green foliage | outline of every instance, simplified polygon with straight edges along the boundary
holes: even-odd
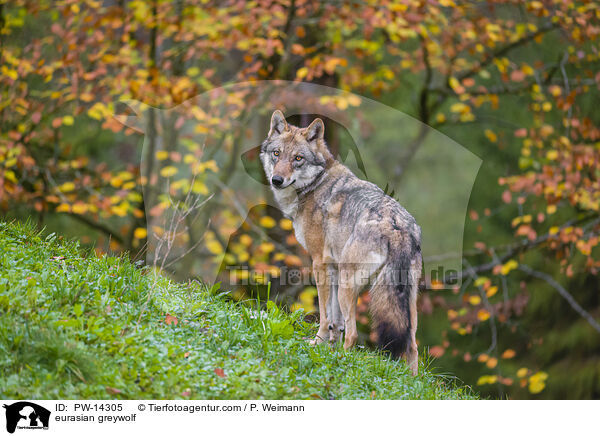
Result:
[[[404,363],[390,360],[384,355],[359,349],[347,352],[340,347],[310,346],[304,338],[314,335],[315,325],[305,323],[302,310],[289,314],[270,301],[263,310],[259,301],[231,302],[227,293],[195,283],[177,284],[148,268],[138,269],[125,257],[96,256],[94,252],[82,257],[77,243],[64,241],[54,234],[44,238],[30,226],[0,222],[0,396],[14,398],[133,398],[272,399],[401,399],[458,399],[475,398],[468,387],[458,387],[454,379],[433,374],[423,365],[420,376],[412,377]]]

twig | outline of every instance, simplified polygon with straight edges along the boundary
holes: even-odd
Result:
[[[579,305],[568,291],[550,275],[543,272],[534,270],[526,265],[519,265],[518,269],[530,275],[541,279],[545,281],[557,291],[581,317],[583,317],[594,329],[600,333],[600,324],[584,309]]]

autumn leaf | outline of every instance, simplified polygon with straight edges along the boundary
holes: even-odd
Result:
[[[178,322],[178,319],[174,316],[171,315],[167,313],[164,322],[168,325],[170,325],[177,326]]]
[[[268,228],[272,228],[275,227],[276,223],[276,222],[272,217],[268,216],[264,216],[260,218],[259,223],[262,227]]]
[[[214,372],[218,377],[225,378],[227,377],[223,369],[221,368],[216,368],[215,367]]]
[[[445,349],[442,347],[438,345],[434,346],[429,349],[429,353],[432,357],[437,358],[439,358],[443,356],[445,352]]]
[[[509,359],[513,358],[516,354],[514,350],[510,349],[506,349],[502,354],[501,357],[504,359]]]
[[[542,371],[534,374],[529,377],[529,390],[532,394],[536,394],[541,392],[546,386],[545,382],[548,378],[548,374]]]
[[[172,166],[166,166],[160,170],[160,175],[165,178],[168,178],[174,176],[176,173],[177,175],[178,170],[176,167]]]
[[[503,275],[508,275],[510,272],[518,267],[518,262],[514,260],[510,260],[501,266],[500,273]]]

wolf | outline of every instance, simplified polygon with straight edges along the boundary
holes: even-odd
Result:
[[[344,335],[344,350],[352,347],[357,343],[356,306],[359,295],[368,288],[371,296],[370,311],[378,345],[396,358],[404,357],[413,375],[418,374],[418,353],[416,340],[417,318],[416,300],[422,271],[421,230],[414,219],[403,207],[374,184],[359,178],[333,157],[324,139],[325,128],[322,120],[318,117],[305,129],[288,124],[282,112],[278,109],[272,114],[268,136],[261,145],[260,159],[274,196],[283,213],[292,220],[296,238],[311,256],[313,273],[317,285],[319,308],[319,328],[312,345],[328,340],[334,343]]]

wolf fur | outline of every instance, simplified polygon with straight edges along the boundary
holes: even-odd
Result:
[[[288,125],[282,112],[278,110],[273,113],[267,139],[262,143],[260,155],[264,170],[274,195],[284,214],[292,219],[297,241],[310,253],[318,292],[320,325],[314,344],[329,340],[335,343],[344,333],[344,349],[351,348],[357,342],[356,307],[359,294],[368,288],[371,296],[370,309],[379,346],[396,357],[405,357],[414,375],[418,372],[418,356],[416,340],[417,319],[416,302],[419,282],[422,270],[421,231],[415,220],[406,210],[374,184],[360,179],[332,156],[325,142],[323,121],[317,118],[306,129]]]

